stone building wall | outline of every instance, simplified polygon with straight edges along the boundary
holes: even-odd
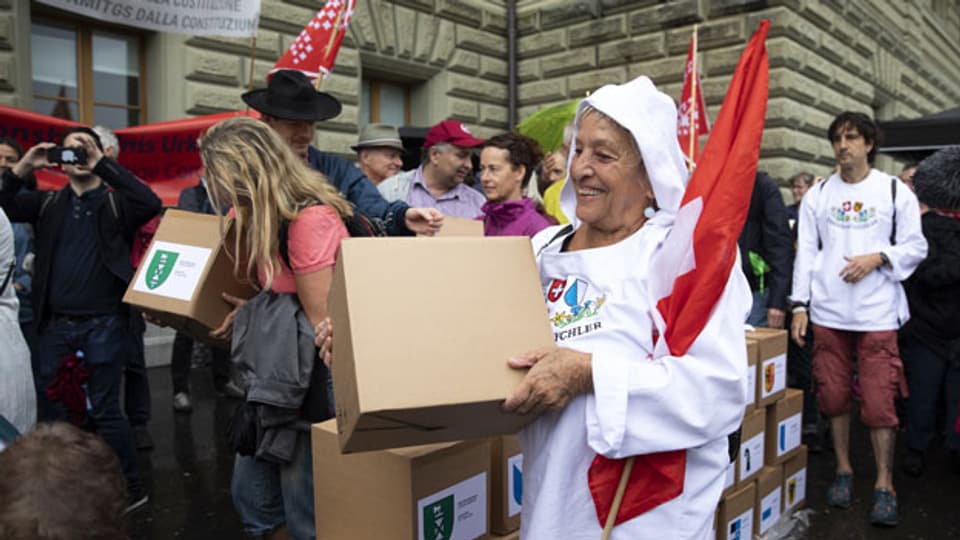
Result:
[[[710,117],[715,118],[743,47],[763,17],[772,20],[767,44],[770,64],[770,93],[760,166],[782,181],[804,168],[820,174],[829,173],[835,160],[824,133],[833,116],[844,110],[861,111],[882,120],[915,117],[960,105],[960,3],[943,1],[791,0],[676,0],[665,2],[646,0],[554,1],[537,0],[520,3],[519,65],[521,118],[546,105],[581,96],[603,84],[621,82],[646,74],[666,93],[679,99],[684,61],[694,24],[699,24],[699,47],[703,86]],[[877,165],[892,172],[900,172],[891,159],[881,156]]]

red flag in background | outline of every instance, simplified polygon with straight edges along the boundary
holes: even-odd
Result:
[[[688,50],[688,54],[685,66],[684,80],[678,108],[677,128],[678,138],[682,153],[688,161],[696,162],[699,151],[699,138],[710,131],[709,120],[707,116],[706,106],[702,89],[699,65],[696,61],[697,37],[695,28]],[[691,125],[693,130],[693,135],[691,138]]]
[[[768,63],[765,43],[770,21],[764,20],[745,48],[729,86],[716,124],[686,190],[674,224],[662,248],[651,262],[651,291],[658,297],[657,311],[662,320],[656,323],[671,356],[683,356],[706,325],[724,290],[737,256],[737,241],[746,218],[758,162],[767,101],[768,81]],[[680,495],[683,490],[687,451],[678,450],[614,460],[596,456],[589,470],[589,484],[601,526],[606,525],[621,477],[628,463],[632,463],[621,505],[616,512],[615,525],[630,520]]]
[[[354,10],[356,0],[327,0],[326,4],[310,21],[269,73],[268,77],[278,70],[295,70],[303,72],[309,79],[326,76],[331,71]]]

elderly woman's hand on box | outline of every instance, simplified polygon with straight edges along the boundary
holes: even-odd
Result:
[[[530,369],[523,380],[503,405],[505,411],[520,414],[533,414],[538,415],[550,409],[562,409],[575,395],[593,392],[592,373],[592,355],[566,348],[546,347],[508,359],[508,365],[515,369]]]

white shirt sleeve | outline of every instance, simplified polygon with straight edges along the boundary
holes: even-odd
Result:
[[[746,350],[744,334],[744,321],[751,302],[749,287],[737,261],[725,289],[706,326],[684,357],[664,356],[653,359],[639,358],[613,345],[595,348],[593,355],[593,373],[594,393],[587,396],[586,419],[589,446],[598,454],[617,459],[630,456],[697,447],[734,432],[742,420],[746,401]],[[657,348],[666,348],[662,340]]]
[[[790,298],[791,302],[808,304],[811,296],[812,268],[819,249],[818,243],[819,237],[816,210],[816,199],[822,186],[816,185],[811,187],[803,198],[799,210],[798,224],[797,251],[794,263],[793,283]]]
[[[919,204],[914,193],[900,182],[897,188],[896,213],[896,244],[883,250],[890,261],[891,267],[881,266],[880,271],[893,281],[898,282],[906,280],[926,257],[928,246],[925,238],[922,233],[921,218]]]

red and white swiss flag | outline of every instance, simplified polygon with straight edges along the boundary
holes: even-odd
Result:
[[[701,82],[699,67],[694,71],[694,60],[696,53],[695,37],[691,37],[685,69],[684,80],[678,107],[677,128],[678,141],[685,159],[696,162],[699,149],[699,137],[711,131]],[[692,142],[690,133],[691,127],[694,131]],[[696,95],[694,100],[694,82],[696,90]],[[691,164],[688,162],[688,168],[692,169]]]
[[[299,70],[312,80],[320,74],[327,75],[331,71],[350,21],[354,13],[355,0],[328,0],[306,26],[268,74],[268,78],[275,72],[281,70]]]

